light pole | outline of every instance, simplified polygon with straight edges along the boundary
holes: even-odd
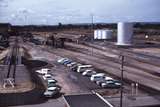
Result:
[[[52,15],[50,14],[48,14],[46,20],[47,22],[45,23],[49,26],[50,25],[49,21],[51,20],[49,20]]]
[[[120,107],[123,107],[123,78],[124,74],[123,76],[124,68],[124,56],[122,55],[120,56],[121,60],[121,88],[120,92],[121,90],[120,97]]]
[[[27,15],[33,13],[31,14],[36,13],[32,10],[26,9],[27,8],[23,8],[19,10],[19,13],[23,15],[24,17],[24,22],[27,26],[28,22],[27,17],[28,19]]]
[[[23,8],[19,10],[19,13],[23,15],[24,15],[24,24],[28,25],[27,24],[27,16],[28,10],[24,8]]]
[[[93,23],[94,25],[94,16],[92,12],[91,14],[91,30],[95,29],[94,28]]]
[[[11,14],[11,21],[12,23],[17,21],[17,19],[18,15],[14,14]]]
[[[94,38],[92,34],[92,33],[94,29],[94,16],[92,12],[91,14],[91,26],[90,30],[91,34],[91,42],[93,43]],[[92,57],[93,55],[93,46],[92,48]]]

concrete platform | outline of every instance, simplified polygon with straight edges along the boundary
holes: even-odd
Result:
[[[0,66],[0,91],[1,89],[0,93],[17,93],[26,92],[31,90],[35,87],[31,80],[31,79],[30,75],[28,71],[24,65],[17,65],[16,69],[15,82],[15,86],[14,88],[9,86],[5,88],[3,87],[4,79],[6,78],[7,72],[7,67],[9,66],[5,65],[1,65],[3,66]]]
[[[34,87],[30,87],[30,85],[27,85],[28,79],[24,77],[26,74],[25,72],[23,76],[23,72],[19,73],[21,74],[16,76],[20,77],[19,76],[21,77],[17,79],[18,86],[17,86],[14,88],[6,89],[8,90],[4,93],[0,93],[0,107],[4,107],[13,106],[17,107],[18,106],[24,105],[27,106],[25,105],[38,104],[43,103],[47,100],[43,97],[42,96],[43,94],[45,90],[44,91],[43,84],[42,85],[41,81],[35,73],[31,71],[32,74],[31,77],[30,77],[33,83],[32,82],[33,86]],[[21,68],[20,66],[19,70]]]

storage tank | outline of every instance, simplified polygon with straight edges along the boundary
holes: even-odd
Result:
[[[94,30],[94,39],[98,39],[98,30]]]
[[[133,23],[125,22],[119,22],[118,25],[118,32],[117,36],[118,34],[117,41],[117,45],[122,45],[127,46],[128,45],[132,45],[132,41],[133,31]]]
[[[102,34],[101,30],[98,30],[98,38],[96,39],[101,39],[102,38]]]
[[[112,35],[113,31],[111,30],[104,30],[102,31],[103,33],[103,38],[101,39],[111,39],[112,37]]]
[[[105,30],[101,30],[102,35],[101,39],[106,39],[106,31]]]
[[[107,30],[103,29],[105,30],[95,30],[94,33],[94,39],[104,40],[105,39],[111,39],[112,37],[112,30]]]

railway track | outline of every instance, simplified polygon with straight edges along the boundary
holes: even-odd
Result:
[[[84,45],[89,46],[87,47],[93,48],[107,52],[109,52],[113,54],[119,55],[121,54],[131,59],[135,59],[135,60],[143,62],[154,65],[159,66],[160,66],[160,57],[151,55],[144,54],[136,52],[134,52],[130,50],[121,48],[116,48],[118,47],[111,45],[113,44],[106,44],[106,46],[101,45],[100,47],[99,45],[90,43],[84,42]],[[158,63],[155,63],[156,62]]]
[[[4,78],[5,82],[6,81],[10,80],[15,83],[16,77],[16,70],[17,64],[18,64],[22,63],[18,61],[20,60],[18,59],[22,58],[18,55],[21,55],[19,51],[18,41],[19,43],[19,41],[17,37],[13,37],[15,38],[11,38],[10,45],[11,46],[9,50],[9,52],[7,56],[5,62],[4,60],[4,65],[7,65],[6,72],[7,70],[6,76]]]
[[[106,51],[98,49],[94,49],[93,53],[92,51],[92,47],[84,46],[85,45],[80,45],[69,43],[67,43],[65,44],[67,49],[74,51],[79,52],[90,55],[109,61],[119,64],[121,63],[119,59],[120,54],[115,53],[117,54],[110,52],[112,51]],[[149,62],[143,59],[141,59],[137,60],[137,57],[139,58],[137,55],[136,59],[135,56],[127,54],[128,53],[124,51],[125,55],[126,53],[127,55],[128,56],[124,55],[125,57],[125,63],[126,61],[125,65],[131,67],[136,68],[145,72],[158,76],[157,74],[160,74],[160,67],[159,63],[157,64],[158,63],[154,63],[160,60],[158,59],[156,59],[157,61],[150,63],[147,63]],[[151,57],[148,58],[151,60]],[[155,64],[152,64],[153,63]]]

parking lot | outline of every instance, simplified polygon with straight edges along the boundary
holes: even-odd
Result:
[[[68,67],[65,65],[58,63],[57,60],[62,58],[60,55],[56,54],[46,51],[41,51],[44,50],[39,47],[33,47],[35,48],[30,48],[30,53],[33,58],[33,59],[46,61],[47,62],[53,66],[46,67],[48,66],[43,66],[40,68],[35,69],[37,70],[43,68],[48,68],[52,70],[50,72],[54,79],[58,80],[57,84],[62,87],[60,93],[61,96],[59,96],[47,99],[45,103],[33,105],[31,106],[40,107],[45,106],[56,105],[56,107],[64,107],[65,103],[62,97],[62,95],[69,95],[88,94],[93,92],[93,91],[97,92],[103,96],[108,96],[115,97],[113,96],[119,97],[120,93],[120,89],[111,89],[103,88],[98,85],[94,82],[91,82],[90,78],[82,75],[82,73],[75,72],[70,70],[70,67]],[[132,88],[130,84],[125,83],[124,89],[124,93],[131,95],[133,90],[130,88]],[[72,60],[78,63],[80,63],[84,65],[90,63],[85,63],[81,62],[75,58],[69,58]],[[144,94],[144,92],[140,90],[138,90],[138,95],[140,95]],[[103,71],[101,71],[95,68],[95,70],[97,73],[99,72],[103,73]],[[43,82],[44,81],[42,77],[42,75],[40,75],[40,76]],[[40,52],[42,54],[37,54]],[[37,75],[39,75],[38,72]],[[111,76],[111,77],[115,78],[112,76]],[[22,107],[24,106],[19,106]],[[28,47],[30,47],[29,45]],[[106,75],[108,75],[107,73]],[[117,79],[116,77],[115,79]],[[44,83],[46,83],[45,81]],[[93,67],[94,69],[94,66]]]
[[[55,65],[53,66],[55,67],[51,68],[51,72],[50,72],[53,76],[58,82],[57,84],[61,86],[62,88],[61,93],[66,94],[78,94],[83,93],[81,94],[87,93],[91,93],[92,90],[98,89],[101,87],[99,86],[93,82],[90,81],[88,77],[83,76],[79,73],[71,71],[71,70],[63,65],[52,63]]]
[[[62,88],[61,92],[65,94],[75,94],[79,93],[77,94],[84,93],[91,93],[92,90],[102,89],[102,88],[93,82],[91,82],[89,77],[84,76],[83,77],[81,73],[73,72],[70,68],[65,66],[66,65],[60,64],[56,61],[61,58],[61,57],[56,54],[53,54],[49,52],[45,51],[41,51],[41,54],[36,54],[42,49],[37,47],[35,48],[34,46],[34,49],[30,48],[31,49],[30,51],[31,55],[33,52],[33,58],[34,56],[40,59],[44,59],[49,62],[49,63],[53,65],[52,69],[51,67],[51,72],[56,80],[58,81],[58,86],[59,84]],[[85,63],[78,62],[77,60],[76,60],[73,61],[83,64]],[[98,70],[98,71],[96,70],[96,72],[102,72]],[[45,57],[44,55],[45,53]]]
[[[62,95],[73,95],[84,94],[88,94],[92,93],[92,90],[99,89],[100,89],[100,86],[99,86],[93,82],[90,81],[88,77],[83,76],[79,73],[71,71],[70,70],[69,68],[64,66],[64,65],[59,64],[55,61],[54,60],[51,64],[54,66],[52,67],[47,67],[52,70],[48,73],[50,74],[58,81],[57,84],[62,87],[60,94],[60,95],[53,96],[52,98],[46,98],[46,102],[33,105],[31,106],[34,107],[41,107],[46,106],[44,107],[49,107],[54,105],[56,107],[64,107],[65,103],[63,97],[62,99]],[[46,82],[43,78],[43,75],[36,73],[41,79],[44,85],[45,84],[46,86]],[[15,106],[18,107],[29,107],[32,105],[22,105],[20,106]],[[43,68],[48,68],[46,67],[41,67],[36,70]]]

